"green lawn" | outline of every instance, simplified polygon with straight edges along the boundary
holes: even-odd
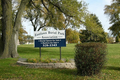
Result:
[[[16,62],[19,59],[15,58],[17,59],[8,58],[10,59],[4,59],[0,60],[0,80],[119,80],[120,78],[120,44],[108,44],[108,50],[107,61],[105,65],[100,74],[92,76],[80,76],[76,75],[76,69],[45,69],[37,68],[39,69],[29,68],[17,65]],[[18,48],[18,50],[20,57],[25,58],[39,58],[39,50],[38,48],[34,48],[33,45],[19,45]],[[59,48],[42,48],[42,58],[55,58],[59,59]],[[74,58],[74,48],[75,44],[68,44],[67,47],[62,47],[62,58],[66,58],[70,59]]]
[[[20,54],[19,53],[20,57],[25,58],[40,58],[39,49],[40,48],[34,48],[33,45],[21,45],[18,47],[18,51]],[[47,47],[43,47],[41,50],[41,58],[54,58],[59,59],[60,57],[60,48],[58,47],[50,47],[52,48],[49,47],[45,48]],[[70,44],[65,47],[62,47],[61,50],[61,54],[62,58],[64,58],[67,59],[65,58],[70,59],[70,58],[73,59],[74,57],[74,48],[75,44]]]

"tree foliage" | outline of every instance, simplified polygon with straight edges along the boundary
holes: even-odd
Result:
[[[119,35],[120,27],[120,0],[112,0],[112,1],[111,5],[106,5],[104,10],[106,15],[108,15],[110,17],[109,22],[110,20],[110,24],[112,24],[112,27],[111,25],[109,29],[113,32],[111,33],[115,36]]]
[[[27,4],[28,11],[32,11],[28,13],[31,14],[32,12],[36,14],[34,14],[30,15],[31,19],[30,17],[29,19],[34,22],[35,25],[39,25],[41,26],[39,27],[35,26],[34,29],[35,31],[35,28],[39,30],[40,27],[44,27],[43,26],[45,23],[45,25],[49,25],[56,28],[62,29],[61,26],[63,27],[65,23],[66,24],[68,25],[69,24],[73,26],[71,27],[77,27],[81,26],[77,23],[80,23],[81,18],[79,18],[83,15],[79,15],[83,13],[85,8],[84,7],[82,2],[77,2],[77,0],[18,0],[20,3],[16,4],[17,6],[15,12],[15,17],[13,15],[12,10],[14,10],[12,6],[13,6],[12,2],[13,0],[1,0],[2,10],[2,17],[3,15],[2,24],[2,38],[0,40],[0,45],[1,49],[0,50],[0,58],[18,57],[17,48],[17,44],[18,34],[21,24],[21,18],[23,14],[24,10]],[[36,18],[41,19],[37,21]],[[38,16],[38,17],[35,16],[39,15]],[[42,20],[44,21],[39,21]],[[14,17],[14,19],[12,18]],[[15,1],[17,0],[14,0]]]
[[[22,28],[24,27],[20,27],[19,32],[19,37],[18,37],[20,44],[25,43],[27,38],[26,36],[27,32]]]
[[[79,32],[75,31],[77,30],[71,30],[73,29],[70,28],[66,29],[66,41],[68,41],[68,43],[78,43],[79,40],[80,42],[79,36]]]
[[[106,42],[106,36],[102,27],[102,25],[98,18],[95,14],[90,14],[88,18],[86,18],[85,24],[86,30],[81,30],[80,33],[80,38],[81,42]]]
[[[84,24],[87,28],[87,29],[95,33],[100,36],[102,29],[95,26],[98,25],[93,22],[95,21],[91,22],[93,20],[89,15],[85,14],[86,12],[86,4],[82,1],[78,2],[77,0],[18,0],[17,1],[21,2],[15,5],[18,6],[15,8],[16,10],[12,12],[12,10],[14,10],[12,6],[13,6],[12,2],[13,0],[1,0],[2,10],[2,17],[3,15],[2,24],[2,37],[0,41],[0,47],[3,49],[0,49],[0,57],[3,58],[13,57],[18,57],[17,48],[17,42],[19,30],[21,26],[21,19],[24,11],[25,18],[30,20],[34,28],[34,31],[37,31],[46,26],[53,27],[56,29],[66,29],[69,27],[67,26],[74,28],[79,28],[80,26],[80,24],[86,23],[88,24]],[[15,12],[15,15],[12,13]],[[25,13],[24,10],[26,10],[26,12]],[[76,36],[72,37],[75,38],[75,37]],[[90,24],[91,26],[88,25]],[[15,2],[16,0],[14,0]],[[72,32],[71,34],[73,34]]]
[[[28,36],[27,34],[26,39],[25,41],[29,43],[33,43],[33,36],[29,35]]]
[[[101,33],[102,31],[103,33],[103,28],[99,27],[102,26],[98,24],[94,18],[97,16],[92,16],[91,14],[87,13],[85,17],[85,23],[84,23],[86,30],[90,31],[97,35],[98,36],[102,36]]]
[[[119,36],[116,36],[116,42],[119,42]]]
[[[25,18],[30,20],[34,28],[34,31],[38,31],[42,28],[46,26],[47,27],[54,27],[56,29],[67,29],[68,26],[75,27],[80,27],[80,24],[84,13],[86,9],[86,5],[84,1],[79,2],[76,0],[35,0],[28,4],[28,6],[26,8],[26,13]]]

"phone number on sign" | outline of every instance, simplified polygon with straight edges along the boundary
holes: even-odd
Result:
[[[43,44],[43,47],[53,46],[54,47],[58,45],[56,44]]]

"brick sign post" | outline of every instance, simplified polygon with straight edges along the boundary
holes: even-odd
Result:
[[[61,47],[66,47],[66,35],[65,30],[58,30],[54,31],[35,31],[34,34],[34,47],[39,47],[40,49],[40,58],[41,56],[41,47],[60,47],[60,60],[61,58]]]

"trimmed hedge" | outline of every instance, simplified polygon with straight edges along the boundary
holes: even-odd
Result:
[[[84,76],[89,76],[94,74],[98,74],[102,68],[102,67],[106,61],[107,48],[106,44],[102,43],[98,43],[92,42],[91,43],[87,43],[77,44],[75,47],[75,57],[74,57],[76,68],[77,66],[77,74]]]

